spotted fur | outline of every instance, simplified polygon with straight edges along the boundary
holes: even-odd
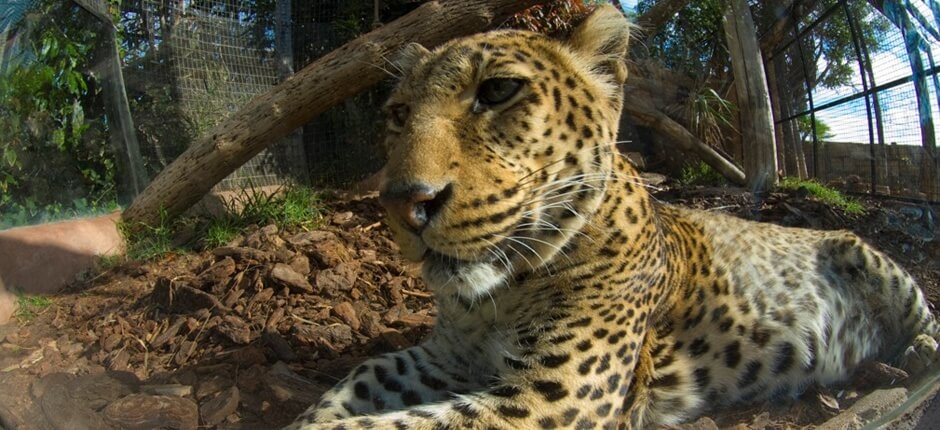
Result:
[[[899,266],[851,233],[814,231],[750,222],[716,213],[684,209],[653,201],[629,164],[613,148],[622,104],[631,102],[622,92],[629,25],[616,9],[602,6],[563,42],[522,31],[495,31],[451,42],[433,51],[410,44],[397,65],[404,76],[389,100],[388,164],[382,196],[389,209],[388,221],[405,256],[424,260],[424,277],[434,291],[438,309],[437,327],[423,344],[364,362],[290,426],[294,429],[585,429],[642,428],[690,419],[712,407],[797,394],[812,382],[828,384],[844,380],[861,360],[907,358],[913,368],[936,358],[938,327],[919,288]]]

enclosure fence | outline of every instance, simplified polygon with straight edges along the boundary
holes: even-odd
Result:
[[[938,70],[934,57],[940,53],[940,9],[934,0],[884,0],[882,10],[878,10],[868,2],[839,0],[825,2],[822,14],[794,21],[787,39],[765,64],[769,74],[774,74],[778,85],[771,85],[778,136],[785,153],[780,164],[786,175],[816,178],[822,182],[842,186],[852,191],[920,200],[940,201],[940,169],[936,148],[940,109]],[[817,56],[822,31],[830,35],[834,31],[846,31],[852,42],[852,85],[828,88],[819,81],[820,71],[831,66]],[[890,25],[874,47],[862,33],[862,24],[869,24],[874,19],[887,19]]]

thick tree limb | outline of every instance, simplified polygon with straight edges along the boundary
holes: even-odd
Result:
[[[740,185],[746,185],[745,174],[736,166],[712,148],[702,142],[686,128],[657,109],[650,100],[646,100],[642,93],[629,95],[623,109],[637,125],[650,128],[660,133],[667,138],[667,143],[676,145],[680,150],[696,154],[706,163],[734,183]]]
[[[384,78],[387,58],[394,56],[398,48],[407,42],[418,42],[428,47],[433,47],[454,38],[478,32],[500,23],[513,14],[539,2],[535,0],[441,0],[426,3],[403,17],[344,45],[319,59],[285,81],[253,99],[191,146],[171,164],[164,169],[124,213],[124,221],[131,223],[156,223],[162,209],[170,218],[175,217],[193,205],[218,182],[269,145],[343,100],[367,89]]]

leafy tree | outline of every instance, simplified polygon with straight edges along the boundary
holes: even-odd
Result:
[[[10,62],[0,70],[0,180],[0,218],[14,217],[22,222],[38,221],[49,213],[96,208],[114,200],[114,159],[107,139],[108,125],[104,115],[96,80],[90,71],[94,63],[98,37],[96,21],[76,5],[53,0],[43,0],[36,3],[23,19],[12,27],[13,34],[17,34],[20,44],[9,53]]]

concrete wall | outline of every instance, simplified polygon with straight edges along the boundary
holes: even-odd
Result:
[[[879,194],[940,201],[940,171],[930,165],[924,147],[909,145],[874,145],[875,183]],[[819,159],[817,177],[821,182],[845,187],[851,191],[868,192],[871,188],[871,174],[872,146],[866,143],[836,142],[825,142],[819,144],[818,151]],[[813,158],[812,143],[805,143],[804,149],[807,159],[807,166],[812,172]]]

